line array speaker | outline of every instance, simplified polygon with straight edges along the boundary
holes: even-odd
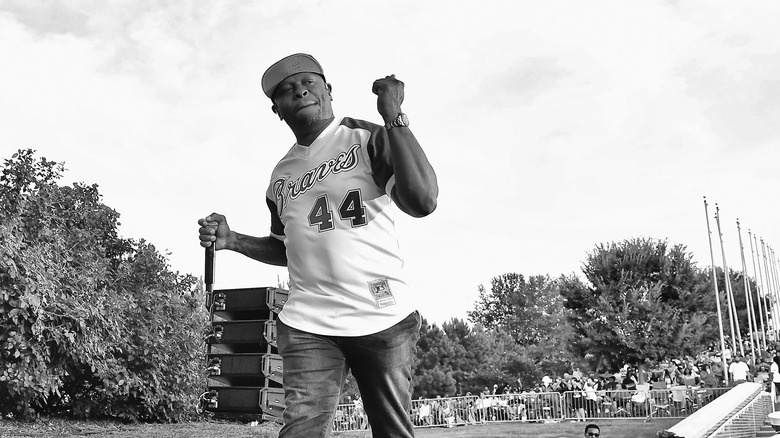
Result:
[[[217,417],[281,422],[284,409],[283,366],[276,344],[276,317],[286,303],[289,293],[286,289],[270,287],[227,289],[209,291],[208,301],[210,320],[206,335],[206,369],[208,373],[207,391],[202,398],[202,408]]]

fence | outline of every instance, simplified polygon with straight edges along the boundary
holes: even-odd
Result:
[[[756,437],[758,430],[763,427],[769,415],[774,409],[772,401],[774,397],[773,393],[767,392],[764,385],[753,382],[746,382],[737,385],[721,397],[671,427],[668,431],[675,436],[683,436],[689,438],[727,438]]]
[[[510,394],[437,398],[413,400],[410,416],[415,427],[449,427],[461,425],[507,422],[556,422],[568,420],[583,420],[617,418],[632,418],[650,421],[654,418],[685,418],[732,388],[705,388],[678,386],[664,389],[651,389],[647,386],[639,385],[637,390],[595,391],[578,391]],[[361,430],[369,428],[365,411],[353,404],[339,405],[334,418],[333,431]]]
[[[754,437],[756,433],[764,424],[768,414],[773,411],[772,395],[768,393],[764,392],[759,395],[745,404],[743,408],[725,421],[717,430],[710,435],[710,438],[723,437],[739,438],[740,437]]]

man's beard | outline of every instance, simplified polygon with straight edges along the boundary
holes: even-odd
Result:
[[[325,120],[329,120],[332,116],[326,117],[324,113],[324,109],[322,106],[318,106],[318,110],[313,113],[306,112],[305,114],[300,114],[295,117],[293,123],[298,126],[310,126]]]

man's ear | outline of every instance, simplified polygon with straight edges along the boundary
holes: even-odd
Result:
[[[326,86],[328,90],[329,94],[331,100],[333,100],[332,91],[332,85],[330,83],[326,83]]]
[[[275,104],[271,106],[271,109],[273,113],[278,115],[281,121],[282,120],[283,120],[281,115],[280,115],[278,111],[278,108]]]

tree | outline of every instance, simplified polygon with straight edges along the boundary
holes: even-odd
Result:
[[[443,330],[450,343],[453,353],[449,361],[452,372],[452,376],[456,383],[456,394],[463,394],[474,389],[473,385],[474,377],[478,375],[480,369],[486,361],[489,354],[488,350],[490,346],[487,340],[483,337],[476,335],[466,322],[457,318],[453,318],[442,325]]]
[[[560,291],[560,280],[552,280],[549,276],[535,275],[526,280],[522,274],[508,273],[492,279],[490,292],[479,286],[479,298],[474,310],[468,313],[470,321],[483,326],[495,336],[505,333],[514,340],[514,345],[509,348],[515,353],[499,366],[506,374],[514,376],[525,386],[537,386],[544,373],[561,374],[571,370],[571,355],[568,346],[572,330],[568,320]]]
[[[567,322],[558,284],[547,276],[538,275],[530,277],[527,282],[522,274],[508,273],[492,279],[490,291],[486,291],[483,285],[479,285],[479,299],[475,306],[475,310],[468,312],[469,319],[473,322],[481,325],[488,329],[503,328],[509,332],[519,346],[529,346],[547,343],[553,338],[564,336],[567,331]]]
[[[71,187],[57,185],[65,165],[35,157],[32,150],[22,150],[6,160],[0,178],[0,292],[0,414],[24,417],[61,411],[83,417],[105,416],[130,420],[153,420],[168,421],[189,416],[205,381],[202,368],[202,331],[207,320],[196,278],[171,271],[165,258],[146,242],[120,238],[117,233],[119,214],[102,202],[96,185],[75,184]]]
[[[412,384],[414,397],[430,397],[438,395],[454,395],[456,390],[456,382],[452,375],[452,369],[451,362],[454,356],[452,345],[443,331],[436,324],[430,325],[424,317],[420,331],[420,336],[417,346],[417,352],[413,364],[413,371]]]
[[[564,306],[571,311],[569,317],[576,335],[571,345],[576,353],[589,359],[594,367],[615,370],[625,363],[642,363],[645,359],[658,360],[667,355],[678,356],[697,353],[697,349],[715,339],[718,331],[712,329],[715,323],[714,302],[706,273],[699,272],[683,245],[669,246],[667,242],[648,238],[627,240],[619,243],[601,244],[588,254],[583,269],[588,285],[575,276],[562,277],[561,282],[561,294],[565,298]]]

